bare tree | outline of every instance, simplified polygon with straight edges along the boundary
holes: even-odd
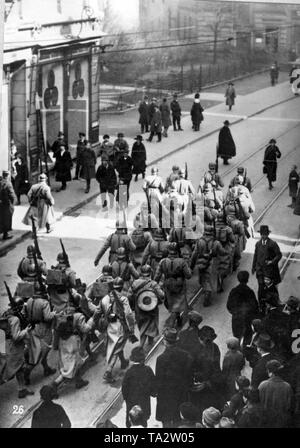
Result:
[[[213,64],[216,64],[217,60],[217,48],[218,38],[221,30],[224,24],[225,18],[225,12],[224,7],[219,7],[216,12],[214,21],[210,24],[209,23],[209,28],[212,30],[213,34]]]

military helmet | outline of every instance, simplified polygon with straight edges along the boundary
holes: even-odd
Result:
[[[204,227],[204,234],[209,235],[213,235],[214,233],[214,227],[211,225],[205,224]]]
[[[65,262],[65,258],[63,253],[58,253],[57,257],[57,261],[60,262]]]
[[[121,258],[122,259],[126,257],[126,251],[124,247],[119,247],[121,248],[118,248],[116,252],[117,258]]]
[[[109,265],[104,265],[102,269],[102,272],[103,274],[112,275],[112,267]]]
[[[123,279],[120,277],[116,277],[113,282],[113,289],[122,290],[124,283]]]
[[[27,248],[27,256],[28,256],[31,257],[29,256],[33,257],[33,255],[35,252],[35,247],[33,245],[29,245]]]
[[[141,268],[141,274],[145,276],[147,276],[151,275],[152,271],[152,270],[151,266],[146,264],[147,265],[143,265]]]
[[[244,172],[244,168],[242,167],[238,167],[237,170],[238,175],[239,174],[243,174]]]
[[[17,296],[13,298],[13,303],[11,305],[12,309],[15,310],[22,308],[24,304],[24,301],[22,297]]]
[[[159,238],[164,236],[163,230],[164,229],[159,228],[155,229],[154,236],[153,234],[154,238],[156,238],[158,237]]]
[[[151,169],[151,174],[157,174],[159,170],[158,169],[156,166]]]
[[[178,243],[173,242],[169,244],[168,249],[168,253],[171,254],[176,254],[178,253],[177,244]]]
[[[179,168],[178,173],[180,175],[185,175],[185,169],[183,168]]]
[[[210,169],[216,169],[216,164],[212,162],[211,163],[210,162],[208,166],[209,168]]]

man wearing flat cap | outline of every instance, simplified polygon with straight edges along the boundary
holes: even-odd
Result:
[[[261,239],[256,243],[252,266],[252,274],[256,273],[258,284],[258,300],[260,301],[263,295],[264,277],[268,277],[272,279],[273,283],[276,285],[281,282],[281,278],[279,269],[278,264],[281,258],[282,258],[282,254],[278,245],[276,242],[269,238],[270,231],[268,225],[261,225],[260,228]]]
[[[156,420],[161,421],[164,428],[173,428],[180,420],[180,405],[187,400],[188,389],[192,379],[192,358],[188,353],[177,346],[178,338],[177,330],[173,328],[167,328],[164,333],[164,343],[166,347],[164,352],[157,357],[155,376],[156,374],[157,395]]]
[[[12,230],[12,219],[14,210],[14,206],[13,206],[17,199],[15,194],[14,189],[10,180],[10,172],[5,170],[2,173],[2,178],[0,182],[0,231],[3,235],[3,240],[7,240],[13,237],[7,233]]]
[[[230,130],[229,127],[230,124],[228,120],[225,120],[223,124],[224,124],[219,133],[217,152],[218,157],[224,158],[223,159],[224,165],[228,165],[228,160],[235,156],[236,156],[236,148],[235,143]]]
[[[33,413],[31,428],[71,428],[71,423],[69,418],[61,405],[52,402],[57,396],[57,395],[53,387],[49,385],[45,385],[40,389],[40,394],[42,402],[41,404]]]

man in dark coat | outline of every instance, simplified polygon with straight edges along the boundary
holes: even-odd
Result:
[[[258,284],[258,300],[260,301],[262,297],[264,284],[264,277],[268,277],[272,279],[275,285],[279,284],[281,280],[278,264],[282,256],[280,249],[277,243],[269,238],[270,231],[268,225],[261,225],[260,228],[261,239],[256,243],[252,266],[252,274],[256,273]]]
[[[14,209],[14,204],[16,200],[16,196],[12,185],[10,179],[10,175],[9,171],[4,170],[2,173],[2,179],[0,182],[0,231],[3,235],[3,240],[11,239],[13,237],[7,233],[12,230],[12,220]]]
[[[293,165],[292,169],[289,175],[289,183],[288,181],[289,189],[289,194],[292,199],[292,203],[287,207],[293,208],[295,207],[297,194],[298,189],[298,185],[300,180],[299,174],[297,172],[297,166],[295,165]]]
[[[87,142],[84,149],[83,150],[80,158],[80,162],[82,167],[82,170],[81,177],[85,179],[86,181],[86,188],[85,193],[88,193],[90,189],[90,185],[91,179],[95,178],[95,168],[97,160],[97,158],[95,152],[92,148],[90,143],[88,142]]]
[[[161,421],[164,428],[173,428],[180,419],[180,405],[187,400],[188,389],[192,379],[192,358],[187,352],[177,347],[178,336],[176,329],[166,329],[164,336],[164,342],[166,349],[161,355],[157,357],[156,366],[157,401],[156,414],[156,420]]]
[[[51,148],[51,149],[53,152],[53,156],[56,157],[56,155],[59,151],[61,146],[67,146],[64,137],[64,133],[61,131],[59,131],[57,139],[54,142]]]
[[[204,110],[201,105],[200,102],[200,95],[198,92],[195,96],[194,102],[191,109],[191,112],[190,112],[193,125],[193,130],[195,131],[199,131],[200,129],[200,125],[203,120],[203,115],[202,113]]]
[[[162,132],[162,116],[160,111],[158,105],[154,105],[154,111],[150,124],[150,135],[147,141],[151,142],[153,138],[154,135],[157,135],[158,139],[157,142],[161,142]]]
[[[18,154],[17,155],[17,156],[15,164],[16,176],[14,182],[14,189],[18,200],[17,205],[21,205],[20,199],[21,195],[27,195],[28,192],[30,188],[28,167],[23,158]]]
[[[67,147],[61,145],[55,156],[56,157],[56,161],[54,169],[56,173],[56,181],[61,182],[62,182],[62,185],[60,190],[65,190],[67,186],[67,182],[72,180],[71,179],[71,169],[73,165],[70,153]]]
[[[258,303],[254,291],[247,286],[249,278],[249,273],[246,271],[240,271],[237,276],[239,282],[239,285],[231,290],[227,302],[227,308],[232,317],[232,335],[241,340],[243,337],[243,343],[246,344],[250,342],[252,333],[251,324],[252,320],[258,315]]]
[[[133,406],[138,405],[140,406],[143,412],[143,426],[147,428],[147,421],[150,417],[151,413],[151,407],[150,396],[156,396],[156,390],[155,377],[153,371],[149,366],[145,366],[145,354],[142,347],[133,347],[130,358],[133,364],[126,372],[122,384],[122,392],[126,405],[126,426],[127,428],[131,427],[128,415]]]
[[[187,313],[189,327],[186,329],[182,330],[179,335],[179,340],[177,346],[182,349],[186,351],[195,359],[198,353],[201,349],[201,344],[199,338],[199,326],[203,320],[203,318],[196,310],[192,310]]]
[[[149,132],[149,111],[148,96],[145,96],[143,102],[142,100],[139,106],[138,111],[140,115],[139,119],[139,123],[141,126],[141,134]]]
[[[132,172],[133,162],[131,158],[128,154],[128,150],[126,149],[121,152],[118,161],[116,165],[116,169],[119,175],[119,179],[123,181],[124,185],[126,185],[127,189],[127,204],[129,200],[129,191],[130,185],[132,178]]]
[[[78,178],[81,166],[81,156],[87,142],[85,133],[81,132],[79,132],[79,139],[77,143],[76,154],[76,168],[74,180],[78,180]]]
[[[170,105],[170,106],[172,113],[172,119],[174,131],[177,131],[177,126],[179,131],[182,131],[181,125],[180,120],[181,122],[181,107],[177,99],[177,94],[173,94],[173,99]]]
[[[131,156],[133,164],[133,168],[132,173],[135,174],[135,183],[138,179],[138,175],[141,174],[143,178],[145,178],[146,162],[146,150],[144,144],[142,143],[143,139],[142,135],[137,135],[135,138],[136,142],[133,144],[132,149]]]
[[[53,387],[48,385],[46,385],[41,388],[40,393],[42,403],[33,413],[31,428],[71,428],[71,423],[69,418],[61,405],[55,404],[52,400],[57,396]]]
[[[236,156],[236,148],[235,143],[231,134],[229,127],[230,124],[228,120],[225,120],[223,124],[224,124],[219,133],[218,144],[218,148],[217,153],[219,157],[223,158],[224,164],[224,165],[228,165],[228,160],[235,156]]]
[[[266,368],[267,362],[275,358],[273,353],[274,343],[271,338],[267,333],[263,333],[259,335],[259,336],[255,344],[260,355],[260,357],[254,366],[252,371],[251,382],[251,386],[257,389],[261,382],[268,379],[268,374]]]
[[[114,205],[114,200],[115,190],[117,183],[117,178],[115,170],[112,164],[108,160],[104,155],[102,158],[102,162],[98,168],[96,174],[96,179],[99,184],[102,201],[102,207],[106,209],[107,203],[107,195],[108,193],[110,204],[111,209]]]
[[[275,139],[271,139],[265,151],[263,163],[264,167],[263,166],[263,171],[266,175],[267,173],[267,177],[269,184],[269,190],[272,190],[273,188],[272,182],[276,182],[277,162],[277,158],[281,158],[281,153],[279,149],[276,145],[276,141]]]
[[[170,113],[170,107],[167,102],[167,98],[163,98],[163,101],[159,108],[161,112],[162,121],[162,125],[164,129],[163,134],[164,137],[168,137],[168,132],[167,134],[168,129],[171,124]]]

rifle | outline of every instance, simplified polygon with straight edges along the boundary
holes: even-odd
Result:
[[[68,256],[65,249],[64,245],[62,241],[62,239],[60,239],[61,249],[62,247],[62,252],[64,256],[64,260],[67,267],[70,267],[69,257]]]
[[[46,286],[43,280],[41,272],[38,264],[37,255],[34,251],[33,253],[33,256],[34,260],[35,268],[37,275],[37,279],[39,284],[42,297],[49,301],[50,301]]]
[[[36,230],[35,221],[33,216],[30,217],[30,218],[32,222],[32,232],[34,243],[35,251],[38,259],[43,260],[41,252],[39,247]]]
[[[133,343],[137,342],[138,340],[134,334],[131,335],[129,331],[129,328],[126,319],[122,303],[121,304],[118,295],[118,294],[113,288],[111,292],[115,300],[116,305],[117,309],[117,314],[123,326],[125,333],[129,333],[130,335],[130,342]]]
[[[5,286],[9,300],[10,305],[16,316],[19,318],[20,322],[21,329],[25,329],[27,327],[28,323],[26,317],[20,312],[16,310],[14,301],[9,287],[6,281],[4,281]]]
[[[243,185],[246,186],[247,173],[247,169],[245,167],[244,176]]]
[[[213,188],[214,200],[215,204],[214,208],[215,210],[219,210],[220,209],[220,205],[217,201],[216,197],[215,188]]]
[[[189,179],[188,178],[188,171],[187,164],[185,161],[185,180]]]
[[[238,219],[240,219],[243,223],[244,225],[245,235],[248,240],[251,236],[247,228],[248,223],[248,219],[245,215],[244,211],[239,198],[236,198],[234,202],[238,204],[239,217]]]
[[[216,163],[215,161],[216,167],[216,173],[218,173],[218,156],[219,158],[218,152],[218,148],[219,146],[217,142],[216,149]]]

